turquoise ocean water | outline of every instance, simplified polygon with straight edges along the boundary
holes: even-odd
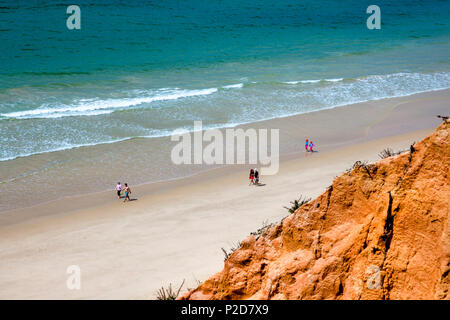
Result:
[[[414,93],[450,87],[450,1],[394,1],[265,0],[115,1],[73,1],[69,3],[54,1],[0,1],[0,137],[0,161],[38,153],[136,138],[167,135],[176,128],[192,128],[194,120],[202,120],[206,127],[221,127],[324,109],[361,101],[407,95]],[[376,3],[381,9],[382,30],[368,30],[366,26],[366,7]],[[68,30],[66,26],[68,4],[77,4],[81,9],[81,30]]]

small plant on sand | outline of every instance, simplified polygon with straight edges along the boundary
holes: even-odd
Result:
[[[267,220],[266,220],[262,222],[262,227],[257,230],[257,231],[249,233],[252,235],[256,237],[257,238],[262,235],[265,235],[266,231],[271,227],[273,226],[273,224],[269,224]]]
[[[303,198],[303,196],[300,196],[299,199],[297,199],[293,201],[290,202],[291,206],[292,207],[288,207],[284,206],[285,210],[286,208],[290,214],[294,213],[295,211],[303,205],[307,203],[312,199],[310,198]]]
[[[183,287],[185,281],[184,279],[180,286],[176,292],[172,289],[172,284],[169,284],[169,287],[167,288],[162,287],[158,290],[156,294],[157,300],[176,300],[178,297],[182,287]]]
[[[408,151],[409,150],[401,150],[396,152],[394,151],[390,148],[386,148],[383,150],[378,154],[381,159],[384,159],[393,156],[399,155]]]
[[[353,168],[348,169],[347,172],[348,173],[349,173],[353,170],[362,170],[366,172],[371,179],[372,179],[372,176],[371,171],[377,167],[373,164],[368,164],[367,161],[356,161],[352,167]]]
[[[196,287],[199,287],[202,283],[201,281],[196,279],[195,281],[196,285]],[[187,290],[188,292],[193,290],[194,289],[196,288],[194,287],[187,287]]]
[[[241,247],[241,242],[237,242],[234,246],[230,248],[230,252],[229,252],[222,247],[221,250],[223,251],[224,255],[224,262],[228,260],[232,253]]]
[[[386,148],[383,150],[378,154],[381,159],[384,159],[392,156],[396,154],[391,148]]]

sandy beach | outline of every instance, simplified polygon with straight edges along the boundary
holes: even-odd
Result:
[[[155,290],[170,283],[176,286],[186,279],[185,287],[192,287],[221,269],[223,262],[222,248],[227,249],[266,223],[276,222],[289,213],[282,207],[300,196],[315,197],[325,190],[334,178],[357,161],[377,161],[379,152],[388,147],[397,150],[407,149],[413,142],[425,138],[440,122],[436,114],[448,115],[450,108],[450,89],[396,98],[373,101],[284,118],[259,122],[241,126],[245,128],[280,128],[280,169],[278,175],[262,177],[260,187],[248,186],[248,165],[185,169],[183,178],[146,184],[150,179],[146,151],[158,148],[161,161],[170,153],[170,138],[150,139],[136,139],[110,145],[102,145],[40,155],[3,162],[0,166],[3,181],[0,218],[0,299],[155,299]],[[113,189],[117,174],[124,169],[104,159],[93,166],[85,165],[86,160],[94,161],[100,155],[111,154],[113,159],[130,153],[137,159],[127,177],[132,183],[134,201],[125,204],[117,200]],[[49,189],[48,193],[40,194],[36,186],[25,181],[8,181],[8,177],[16,175],[34,164],[50,163],[56,159],[72,157],[79,160],[52,167],[33,176]],[[69,290],[66,286],[66,267],[77,264],[81,269],[81,290]],[[100,177],[106,181],[112,181],[111,191],[104,191],[94,182],[92,189],[80,187]],[[302,148],[305,136],[314,139],[318,152],[306,155]],[[69,165],[72,170],[79,167],[79,175],[68,178],[64,174]],[[5,190],[11,193],[11,198],[5,198]],[[166,171],[176,175],[172,169],[168,167]],[[161,181],[170,176],[161,175]],[[63,182],[71,179],[69,184]]]

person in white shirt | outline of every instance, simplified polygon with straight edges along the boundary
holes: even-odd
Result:
[[[122,186],[120,182],[118,182],[116,186],[116,188],[118,199],[121,199]]]

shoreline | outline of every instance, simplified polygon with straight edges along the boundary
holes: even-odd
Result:
[[[283,115],[272,118],[264,119],[250,122],[245,122],[234,124],[224,124],[223,126],[204,129],[203,130],[217,129],[221,130],[223,129],[240,127],[245,126],[249,126],[254,123],[265,122],[274,120],[287,118],[324,111],[360,104],[390,99],[406,98],[411,96],[441,91],[450,90],[450,88],[438,88],[422,91],[420,91],[404,95],[374,99],[364,100],[358,102],[346,104],[342,104],[302,113]],[[30,157],[38,155],[43,155],[51,153],[63,152],[80,148],[86,148],[129,141],[136,139],[152,139],[169,137],[169,134],[165,135],[148,136],[137,136],[124,138],[116,140],[106,141],[96,143],[76,145],[66,148],[62,148],[28,154],[18,155],[10,158],[0,159],[0,162],[14,161],[18,159]],[[323,81],[330,81],[328,78]],[[192,133],[195,131],[190,131],[188,132]],[[160,182],[159,180],[154,182]]]
[[[403,128],[392,128],[393,121],[389,121],[388,117],[395,109],[404,104],[410,104],[417,100],[445,99],[450,96],[450,89],[444,89],[419,93],[407,96],[375,100],[321,110],[285,117],[259,121],[234,127],[235,129],[240,128],[280,128],[280,162],[291,157],[295,157],[304,153],[301,145],[303,136],[294,131],[296,122],[303,124],[309,121],[320,122],[328,124],[332,122],[331,117],[344,120],[353,113],[358,117],[373,116],[378,117],[376,121],[365,126],[355,128],[362,131],[361,135],[349,134],[341,130],[341,139],[335,139],[332,134],[328,134],[332,142],[316,143],[320,151],[324,152],[347,146],[355,143],[377,139],[386,136],[412,131],[408,128],[423,129],[432,127],[439,121],[432,119],[435,115],[428,119],[422,120],[415,118],[416,123]],[[88,201],[89,205],[73,206],[73,210],[85,208],[95,205],[106,204],[112,200],[106,195],[112,192],[104,188],[95,188],[80,193],[81,188],[58,196],[57,192],[52,198],[35,200],[34,203],[20,204],[16,207],[3,209],[0,205],[0,223],[5,219],[5,215],[10,215],[14,212],[47,206],[51,208],[53,204],[66,201],[88,197],[99,197],[99,201],[93,200]],[[186,171],[177,176],[163,178],[159,180],[148,180],[130,184],[134,188],[148,190],[142,195],[147,195],[154,191],[164,184],[175,184],[200,174],[229,167],[238,168],[246,167],[251,165],[214,165],[209,167],[196,168],[190,172]],[[43,157],[64,154],[70,152],[77,152],[98,153],[106,146],[103,144],[28,156],[23,159],[28,165],[36,157]],[[145,138],[128,140],[111,143],[118,144],[117,149],[124,145],[138,145],[134,148],[138,149],[149,143],[164,140],[160,148],[168,147],[167,141],[169,136],[149,139]],[[385,113],[381,116],[369,108],[373,106],[381,106],[385,107],[378,111]],[[384,133],[376,124],[384,121],[388,122],[384,127],[389,131]],[[19,183],[16,190],[20,195],[28,186]],[[317,136],[317,125],[310,130],[312,136]],[[436,114],[446,109],[441,107],[433,110]],[[293,135],[297,137],[297,143],[292,139]],[[290,146],[282,149],[282,144]],[[320,142],[325,139],[313,139]],[[5,181],[3,185],[11,183],[9,181]],[[131,171],[139,171],[139,167]],[[399,127],[405,127],[401,122]],[[285,129],[288,134],[283,135]],[[0,184],[0,191],[2,191],[2,184]],[[219,129],[224,131],[227,127]],[[0,163],[0,169],[2,169],[1,165],[6,163]],[[17,158],[11,162],[17,162]]]

